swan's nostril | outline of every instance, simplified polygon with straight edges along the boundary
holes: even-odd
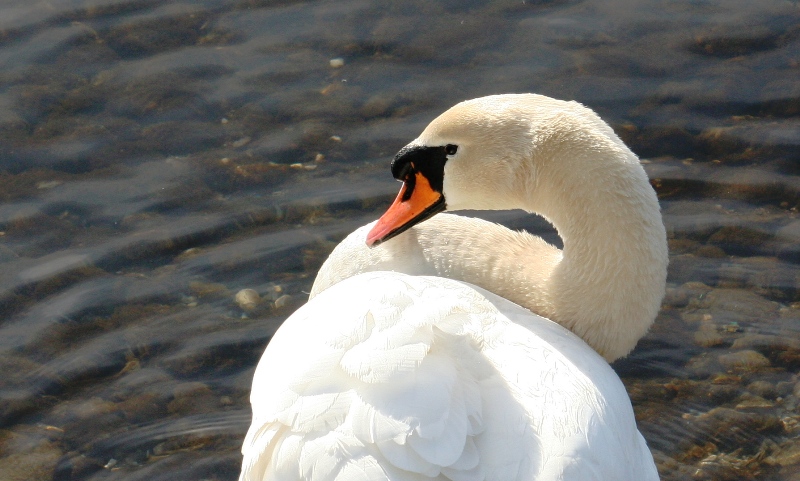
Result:
[[[408,201],[413,193],[416,185],[416,176],[413,171],[413,166],[407,176],[403,180],[405,187],[402,197],[402,201]]]

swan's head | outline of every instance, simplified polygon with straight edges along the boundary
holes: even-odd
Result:
[[[419,137],[398,152],[391,164],[392,175],[403,184],[397,198],[368,234],[367,245],[374,246],[399,234],[441,211],[471,209],[492,210],[520,208],[519,192],[531,175],[533,166],[525,161],[531,157],[532,143],[531,110],[538,95],[499,95],[470,100],[457,104],[432,121]]]

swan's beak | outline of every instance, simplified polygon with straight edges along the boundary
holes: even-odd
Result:
[[[394,202],[368,233],[366,243],[368,247],[373,247],[403,232],[413,226],[429,218],[439,212],[445,210],[445,200],[443,195],[432,188],[428,179],[421,172],[415,172],[404,181],[400,191]]]

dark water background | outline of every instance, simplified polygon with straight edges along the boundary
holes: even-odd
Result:
[[[255,365],[276,327],[302,303],[321,262],[344,235],[381,214],[397,189],[388,172],[388,159],[439,113],[459,100],[493,93],[532,92],[579,101],[598,111],[642,158],[659,194],[670,238],[671,260],[668,294],[656,325],[631,356],[613,365],[625,382],[664,480],[800,480],[800,236],[800,7],[796,1],[758,0],[632,1],[302,1],[6,0],[0,12],[0,480],[234,480],[238,474],[240,445],[249,422],[248,390]],[[489,217],[554,239],[546,223],[514,212]],[[235,294],[246,287],[260,294],[253,304],[236,303]]]

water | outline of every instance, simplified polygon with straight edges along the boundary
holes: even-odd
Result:
[[[0,8],[0,429],[0,479],[102,480],[236,479],[240,459],[238,450],[249,422],[248,394],[254,367],[273,331],[304,299],[318,267],[340,238],[379,215],[397,191],[388,171],[388,159],[439,113],[459,100],[494,93],[530,91],[581,102],[597,110],[643,159],[661,200],[672,251],[668,295],[655,326],[630,357],[616,363],[664,479],[788,480],[800,477],[800,303],[800,239],[798,161],[800,135],[800,6],[792,1],[442,1],[372,2],[363,0],[306,2],[257,0],[186,2],[57,1],[7,2]],[[489,217],[555,239],[545,222],[514,211]],[[264,301],[245,311],[233,296],[243,288],[255,289]]]

